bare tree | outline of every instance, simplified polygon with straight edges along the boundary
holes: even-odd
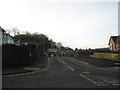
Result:
[[[17,29],[16,27],[12,29],[12,31],[14,35],[14,36],[20,33],[18,29],[18,27]]]
[[[57,48],[60,48],[61,50],[62,44],[63,43],[59,42],[57,43],[56,44]]]
[[[7,34],[11,34],[12,31],[10,29],[6,29],[6,32]]]

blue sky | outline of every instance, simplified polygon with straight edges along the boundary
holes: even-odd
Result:
[[[16,27],[21,31],[28,31],[32,33],[35,32],[42,33],[46,35],[54,41],[56,42],[60,42],[64,45],[62,46],[67,46],[73,48],[99,48],[108,47],[108,43],[110,36],[118,35],[118,5],[117,0],[108,0],[104,3],[105,0],[101,2],[99,0],[95,1],[96,0],[91,0],[91,2],[87,2],[90,0],[84,0],[84,2],[82,2],[83,0],[56,0],[1,0],[0,10],[2,13],[0,16],[0,25],[5,29],[10,29],[14,27]]]

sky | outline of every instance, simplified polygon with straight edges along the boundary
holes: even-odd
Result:
[[[41,33],[46,35],[51,39],[56,42],[61,42],[63,46],[68,47],[81,49],[96,48],[101,48],[108,47],[108,44],[110,36],[114,36],[118,35],[118,0],[0,0],[0,13],[1,11],[0,18],[0,26],[6,30],[7,29],[13,29],[11,28],[17,27],[21,32],[24,31],[28,31],[32,33],[36,32]]]

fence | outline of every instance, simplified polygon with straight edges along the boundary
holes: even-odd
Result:
[[[8,67],[21,66],[28,65],[34,62],[35,62],[36,58],[37,58],[37,54],[36,49],[33,48],[29,46],[22,45],[18,46],[7,44],[5,45],[3,45],[2,48],[2,67]]]

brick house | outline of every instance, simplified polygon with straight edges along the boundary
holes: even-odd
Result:
[[[120,35],[118,36],[112,36],[110,37],[108,45],[109,45],[109,49],[113,51],[120,51]]]

